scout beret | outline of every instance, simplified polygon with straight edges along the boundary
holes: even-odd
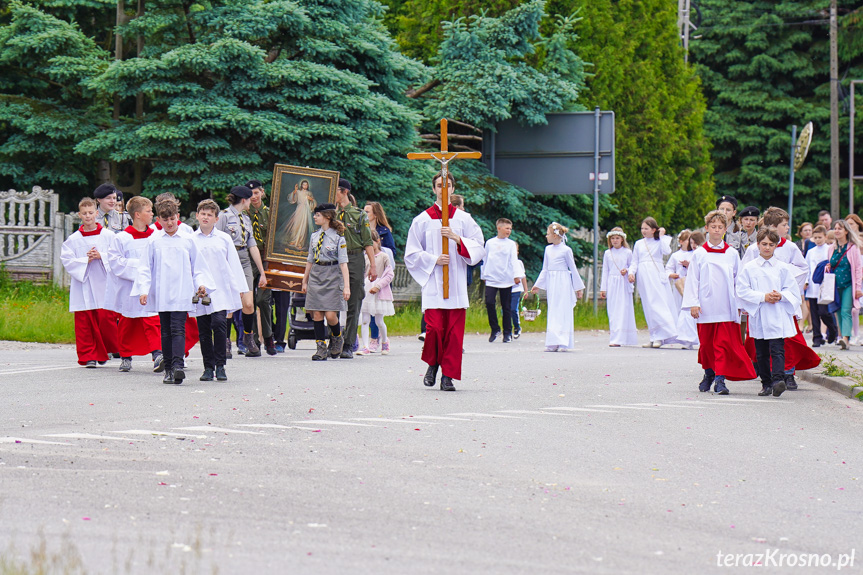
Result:
[[[314,209],[314,213],[319,213],[325,211],[336,211],[336,206],[331,203],[323,203],[317,205]]]
[[[263,186],[262,182],[256,179],[251,179],[253,180],[249,180],[246,184],[246,188],[247,187],[253,190],[257,188],[262,188]]]
[[[96,188],[93,195],[97,199],[104,199],[109,195],[118,191],[114,185],[109,183],[104,183]]]
[[[753,206],[748,206],[737,215],[741,218],[746,217],[754,217],[758,218],[760,215],[759,209]]]
[[[230,193],[236,197],[243,199],[247,199],[251,198],[253,194],[251,189],[246,186],[236,186],[231,189]]]
[[[338,187],[341,188],[345,189],[349,191],[352,189],[351,183],[346,179],[342,178],[340,178],[338,183]]]
[[[738,200],[734,197],[730,195],[722,195],[716,202],[717,209],[721,203],[726,202],[731,203],[734,208],[736,209],[738,205]]]

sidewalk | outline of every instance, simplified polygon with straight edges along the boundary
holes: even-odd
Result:
[[[852,346],[847,350],[842,350],[838,345],[824,345],[814,349],[822,359],[822,363],[817,367],[811,370],[797,372],[797,377],[802,380],[817,384],[837,392],[843,395],[863,401],[863,346]],[[811,334],[805,334],[806,341],[811,345],[812,341]]]

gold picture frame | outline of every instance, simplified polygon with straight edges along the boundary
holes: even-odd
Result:
[[[335,171],[276,164],[274,170],[271,194],[269,230],[267,244],[267,261],[281,263],[304,268],[307,260],[310,234],[316,229],[312,217],[314,207],[321,203],[334,203],[340,173]]]

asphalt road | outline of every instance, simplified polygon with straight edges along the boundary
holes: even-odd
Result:
[[[228,382],[199,383],[200,353],[193,349],[187,383],[168,387],[137,358],[130,374],[117,373],[118,360],[92,370],[76,367],[73,347],[2,345],[0,353],[0,564],[20,561],[32,567],[43,561],[92,573],[496,573],[702,573],[729,571],[717,565],[727,554],[831,554],[826,562],[854,552],[855,564],[842,572],[860,572],[863,556],[859,528],[863,521],[862,404],[807,383],[779,398],[758,398],[758,382],[730,383],[730,397],[699,393],[696,351],[607,347],[607,335],[583,332],[571,353],[544,353],[542,335],[526,335],[511,344],[490,344],[480,335],[466,338],[465,375],[454,394],[423,387],[419,341],[394,337],[391,355],[312,363],[312,342],[278,356],[228,361]],[[768,556],[768,572],[832,573],[837,567],[772,567]]]

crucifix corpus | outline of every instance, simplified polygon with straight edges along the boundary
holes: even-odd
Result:
[[[432,159],[437,161],[441,164],[442,182],[441,210],[442,214],[442,227],[449,227],[449,209],[448,165],[452,160],[463,159],[480,159],[482,155],[480,152],[448,152],[447,118],[440,120],[440,131],[441,148],[440,152],[420,153],[408,153],[407,158],[413,160],[425,160]],[[444,265],[443,270],[443,299],[449,299],[449,265]],[[449,255],[449,240],[442,239],[442,254]]]

